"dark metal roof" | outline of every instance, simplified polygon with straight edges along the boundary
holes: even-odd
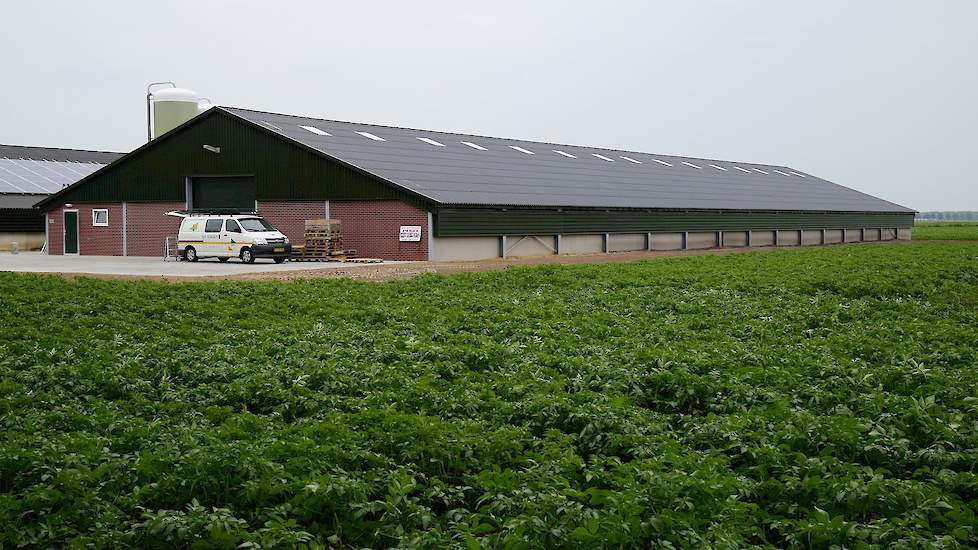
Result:
[[[31,209],[35,203],[47,196],[43,194],[26,194],[0,193],[0,209]]]
[[[88,163],[107,164],[121,157],[124,153],[87,150],[9,145],[0,144],[0,158],[17,159],[24,159]]]
[[[909,212],[913,210],[825,180],[786,166],[714,160],[470,135],[336,121],[225,107],[218,108],[388,181],[407,190],[444,205],[619,208],[873,212]],[[366,132],[384,140],[373,139],[357,132]]]
[[[23,196],[33,200],[26,204],[22,208],[30,208],[39,196],[54,193],[80,180],[123,155],[118,153],[69,149],[0,145],[0,195],[8,196]],[[21,203],[25,201],[12,199],[3,203]]]

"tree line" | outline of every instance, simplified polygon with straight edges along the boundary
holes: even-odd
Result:
[[[929,212],[921,212],[917,214],[916,219],[921,220],[944,221],[978,221],[978,212],[974,211],[931,211]]]

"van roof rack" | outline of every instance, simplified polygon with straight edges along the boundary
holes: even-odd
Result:
[[[215,215],[258,215],[257,210],[246,210],[230,208],[224,209],[209,208],[207,209],[200,209],[178,210],[167,212],[166,215],[178,217],[200,216]]]

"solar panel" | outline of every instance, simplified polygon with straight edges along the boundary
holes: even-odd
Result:
[[[34,193],[41,192],[48,192],[46,187],[37,181],[39,178],[19,164],[17,160],[11,159],[4,159],[3,168],[5,176],[5,181],[9,184],[22,190],[18,192],[30,192]]]
[[[16,159],[12,161],[15,165],[27,173],[32,183],[42,188],[49,193],[53,192],[61,188],[61,184],[45,173],[47,170],[36,165],[35,161],[20,159]]]
[[[27,182],[21,178],[19,178],[7,170],[6,165],[6,159],[0,159],[0,193],[25,193],[26,191],[22,186],[27,184]],[[19,185],[14,182],[19,182]]]
[[[75,175],[66,172],[65,165],[69,163],[63,163],[48,161],[26,160],[27,168],[33,171],[46,180],[37,183],[49,188],[50,192],[54,192],[72,183],[79,178]]]
[[[0,158],[0,193],[54,193],[102,168],[103,164],[44,160]]]
[[[44,160],[40,161],[33,161],[39,170],[44,169],[46,175],[48,173],[68,179],[72,182],[76,181],[87,174],[87,172],[72,168],[78,163],[68,162],[64,162],[48,161]]]

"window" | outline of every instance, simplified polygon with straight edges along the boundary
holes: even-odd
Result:
[[[310,126],[300,125],[300,127],[314,134],[322,136],[330,136],[332,135],[314,126]]]
[[[466,141],[461,141],[460,143],[477,150],[484,151],[488,150],[486,148],[472,142]]]
[[[108,216],[108,209],[92,209],[92,226],[100,226],[104,227],[109,225]]]
[[[256,232],[275,231],[276,229],[273,225],[263,218],[245,218],[240,220],[241,225],[246,231]]]
[[[535,153],[533,152],[518,146],[511,146],[513,145],[509,146],[509,147],[517,151],[527,154],[531,155],[535,155]]]
[[[423,137],[418,137],[417,139],[421,141],[435,146],[444,147],[445,145],[435,140],[429,138]]]
[[[225,224],[225,228],[227,232],[241,233],[241,229],[239,225],[236,221],[232,219],[228,219]]]
[[[385,139],[378,136],[369,132],[361,131],[357,131],[356,133],[362,136],[375,141],[386,141]]]
[[[223,220],[218,218],[219,219],[208,219],[205,224],[205,227],[204,231],[208,233],[216,233],[220,232],[223,225]]]

